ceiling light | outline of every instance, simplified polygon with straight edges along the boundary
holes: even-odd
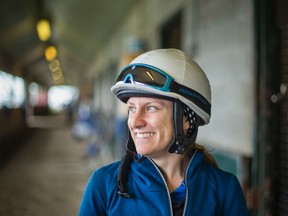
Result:
[[[54,60],[57,56],[57,50],[55,46],[53,45],[49,45],[51,46],[46,47],[45,52],[45,56],[46,60],[50,62],[50,61]]]
[[[51,27],[50,23],[48,19],[40,19],[37,23],[36,27],[39,39],[42,41],[46,41],[50,39],[51,35]]]

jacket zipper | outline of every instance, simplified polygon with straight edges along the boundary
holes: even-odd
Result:
[[[159,169],[152,160],[153,159],[148,158],[156,169],[160,175],[165,184],[166,188],[167,195],[168,195],[170,210],[171,216],[173,216],[172,202],[171,200],[170,193],[168,187],[168,186],[164,177]]]
[[[185,216],[186,212],[188,197],[188,190],[187,177],[189,168],[197,152],[197,151],[196,149],[188,165],[186,170],[184,179],[186,188],[186,192],[185,203],[184,207],[183,216]]]
[[[164,177],[159,169],[152,160],[153,159],[148,158],[153,165],[156,169],[160,175],[165,184],[166,188],[166,190],[169,200],[169,204],[170,208],[171,216],[173,216],[173,212],[172,203],[169,190],[168,187],[168,186]],[[185,174],[184,181],[185,179],[186,191],[185,203],[184,207],[183,216],[186,214],[186,210],[188,197],[188,193],[187,180],[187,176],[189,168],[197,152],[197,150],[196,149],[187,167]]]

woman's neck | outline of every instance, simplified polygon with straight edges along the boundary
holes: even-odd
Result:
[[[183,181],[186,169],[189,161],[187,161],[185,156],[177,154],[169,154],[169,156],[159,159],[155,159],[151,158],[160,170],[165,179],[170,192],[172,192],[181,185],[182,181]]]

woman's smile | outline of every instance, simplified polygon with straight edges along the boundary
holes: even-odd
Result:
[[[136,133],[137,140],[138,139],[149,138],[153,136],[154,135],[156,134],[152,132],[148,132],[150,133]]]

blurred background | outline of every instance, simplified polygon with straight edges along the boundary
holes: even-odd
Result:
[[[235,174],[243,187],[250,215],[270,216],[275,215],[288,215],[288,119],[287,115],[288,103],[287,93],[288,83],[288,2],[284,0],[177,0],[123,0],[119,1],[81,0],[0,0],[0,192],[0,215],[77,215],[83,191],[90,174],[97,168],[120,158],[124,151],[127,131],[125,107],[112,94],[110,90],[121,67],[128,63],[136,56],[147,50],[172,47],[181,49],[194,58],[207,74],[212,90],[212,117],[209,125],[199,128],[198,143],[207,147],[216,158],[221,168]]]

